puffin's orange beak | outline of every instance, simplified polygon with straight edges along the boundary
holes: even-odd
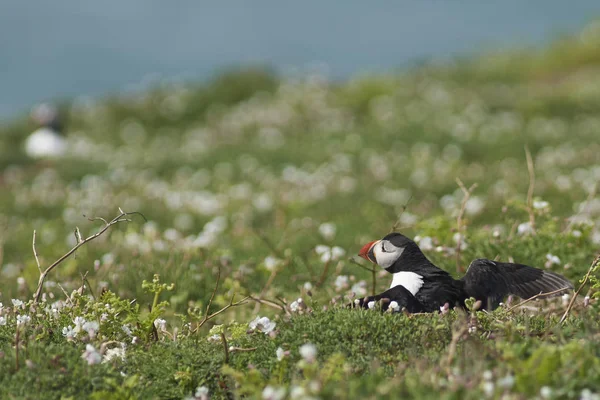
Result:
[[[376,261],[373,252],[371,251],[375,244],[379,242],[379,240],[377,241],[373,241],[368,243],[362,247],[358,254],[361,257],[371,262],[376,263]]]

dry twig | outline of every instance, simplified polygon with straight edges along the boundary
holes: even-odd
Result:
[[[33,231],[33,235],[32,246],[34,255],[39,272],[42,274],[41,266],[40,263],[36,248],[36,230]]]
[[[543,296],[548,296],[559,293],[570,289],[568,288],[562,288],[550,292],[540,293],[527,299],[526,299],[519,303],[511,307],[507,310],[507,312],[511,312],[517,308],[522,306],[533,300],[534,300]]]
[[[105,219],[98,217],[88,219],[91,221],[100,220],[104,222],[104,226],[96,233],[85,238],[81,238],[75,246],[44,270],[42,272],[38,261],[38,266],[40,270],[40,275],[37,288],[33,297],[34,299],[34,303],[39,303],[41,296],[44,282],[48,274],[55,268],[84,245],[100,236],[108,230],[112,226],[121,222],[130,222],[131,220],[127,217],[131,215],[141,215],[145,220],[145,217],[140,212],[125,212],[119,208],[120,214],[110,221],[106,221]],[[35,234],[34,232],[33,248],[36,261],[38,260],[35,248]]]
[[[225,306],[219,310],[209,315],[211,306],[219,286],[221,268],[219,267],[217,277],[217,281],[214,288],[208,303],[205,314],[203,318],[197,325],[192,332],[193,333],[197,332],[205,323],[219,315],[224,312],[230,308],[245,304],[249,296],[244,297],[243,299],[236,302],[234,302],[235,292],[231,298],[230,302]]]
[[[583,287],[587,282],[592,272],[598,263],[600,263],[600,254],[598,254],[591,264],[581,284],[578,289],[574,294],[571,299],[564,314],[559,322],[561,325],[565,322],[567,318],[569,313],[571,310],[578,295],[582,291]]]
[[[398,215],[396,221],[392,227],[390,231],[390,233],[396,232],[400,224],[401,218],[401,217],[406,210],[408,205],[408,204],[412,198],[412,193],[411,195],[407,201],[402,207],[402,209]]]

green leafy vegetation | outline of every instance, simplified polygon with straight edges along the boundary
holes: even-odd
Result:
[[[319,76],[281,80],[266,70],[231,71],[203,86],[167,82],[148,91],[99,100],[77,99],[61,108],[66,118],[68,150],[59,160],[30,160],[22,149],[25,138],[36,127],[23,118],[0,128],[0,398],[94,399],[223,398],[291,399],[420,398],[475,399],[488,398],[597,399],[600,392],[599,292],[600,202],[595,194],[600,176],[600,57],[600,25],[594,22],[577,37],[567,38],[544,50],[490,54],[441,66],[433,65],[395,75],[362,77],[343,83],[331,83]],[[356,297],[386,290],[390,276],[353,257],[364,243],[384,236],[392,226],[416,240],[432,262],[460,277],[474,258],[512,260],[561,273],[583,288],[574,302],[569,296],[523,303],[513,298],[491,313],[454,310],[437,314],[411,315],[345,308]],[[85,238],[99,231],[122,210],[131,213],[53,268],[44,280],[39,303],[34,301],[40,273]]]

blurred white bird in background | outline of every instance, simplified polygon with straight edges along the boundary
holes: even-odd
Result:
[[[40,127],[29,135],[25,143],[25,150],[28,156],[32,158],[60,158],[65,152],[67,147],[65,138],[62,136],[58,112],[52,105],[44,103],[35,107],[32,111],[31,117]]]

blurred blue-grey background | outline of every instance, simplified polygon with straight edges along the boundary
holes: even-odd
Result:
[[[0,3],[0,120],[28,110],[31,105],[45,100],[83,95],[94,96],[137,89],[158,77],[164,78],[204,80],[222,68],[256,64],[267,65],[284,74],[317,67],[333,79],[342,79],[357,73],[387,71],[421,62],[442,59],[488,49],[535,45],[549,41],[561,34],[575,32],[600,13],[600,0],[527,0],[482,1],[478,0],[415,0],[368,2],[360,1],[326,2],[307,0],[301,2],[251,1],[202,2],[194,1],[167,2],[146,0],[83,2],[74,0],[44,1],[5,0]]]

